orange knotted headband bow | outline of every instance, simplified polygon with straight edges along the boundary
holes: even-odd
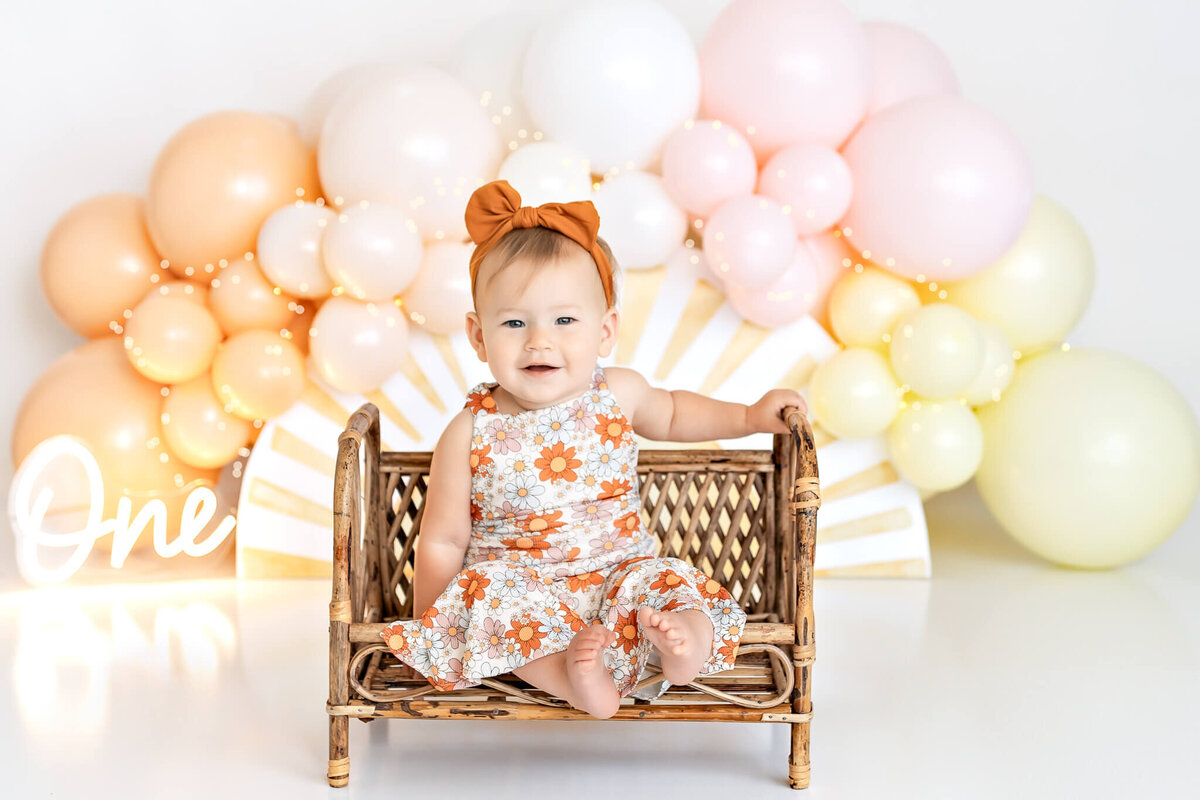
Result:
[[[476,246],[469,263],[472,294],[474,294],[476,279],[483,257],[505,235],[516,228],[544,227],[561,233],[579,244],[593,256],[600,276],[609,308],[613,302],[613,281],[611,264],[597,241],[600,219],[592,201],[579,201],[564,203],[548,203],[537,206],[521,206],[520,194],[505,180],[495,180],[475,190],[468,202],[465,213],[466,227]]]

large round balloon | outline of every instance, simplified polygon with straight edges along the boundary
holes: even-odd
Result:
[[[449,75],[435,67],[421,66],[397,76],[379,78],[333,105],[325,120],[318,149],[321,180],[326,198],[339,208],[365,200],[391,203],[413,216],[425,240],[461,240],[467,237],[463,209],[474,190],[494,174],[503,154],[495,127],[475,96]]]
[[[887,21],[866,21],[863,25],[871,56],[871,72],[868,117],[885,108],[914,97],[941,94],[960,95],[959,85],[949,58],[933,41],[918,31],[899,23]]]
[[[305,359],[296,344],[273,331],[247,330],[229,337],[221,345],[212,364],[212,384],[226,411],[248,420],[266,420],[284,413],[303,393],[306,383]]]
[[[982,499],[1002,526],[1022,545],[1058,565],[1083,568],[1108,568],[1137,560],[1166,540],[1186,519],[1200,488],[1200,426],[1186,399],[1155,370],[1120,353],[1095,349],[1051,350],[1019,362],[1013,381],[999,401],[977,410],[984,434],[984,456],[975,479]]]
[[[279,207],[300,200],[315,200],[320,194],[315,154],[304,145],[294,124],[273,115],[242,111],[221,111],[191,121],[171,137],[157,157],[150,176],[147,200],[147,227],[157,249],[170,263],[171,269],[181,277],[210,277],[227,263],[255,249],[256,236],[265,219]]]
[[[993,113],[954,95],[917,97],[889,107],[867,119],[841,151],[854,177],[854,195],[840,228],[864,257],[905,277],[937,281],[963,278],[981,270],[1003,255],[1026,225],[1033,199],[1032,167],[1021,143]]]
[[[40,264],[41,283],[48,301],[59,318],[78,333],[89,338],[112,332],[124,323],[124,312],[134,307],[151,287],[151,276],[160,273],[160,258],[146,230],[143,199],[134,195],[114,193],[92,197],[73,206],[55,223],[43,247]]]
[[[150,496],[161,497],[168,507],[169,523],[177,526],[185,496],[179,490],[200,479],[215,485],[218,471],[191,467],[173,454],[163,441],[160,419],[162,401],[161,386],[137,373],[127,360],[120,338],[107,337],[86,342],[58,358],[39,376],[22,401],[13,426],[12,457],[14,466],[20,463],[38,443],[62,433],[82,438],[98,463],[104,483],[103,519],[115,518],[120,497],[132,497],[135,515]],[[104,536],[95,545],[100,552],[111,552],[112,536]],[[135,550],[151,547],[152,537],[145,535],[138,538]],[[74,497],[88,497],[87,486],[78,486],[70,494]]]
[[[334,388],[342,392],[363,393],[378,389],[386,379],[401,368],[408,356],[408,322],[403,312],[392,302],[373,303],[360,301],[343,295],[331,298],[322,305],[315,317],[310,330],[310,360],[317,373]]]
[[[978,319],[991,322],[1004,331],[1014,349],[1026,356],[1060,343],[1080,320],[1091,298],[1095,276],[1094,255],[1087,236],[1079,224],[1066,209],[1048,198],[1039,195],[1035,198],[1029,220],[1016,242],[1001,259],[982,271],[964,280],[946,284],[947,300],[965,309]]]
[[[761,164],[780,149],[793,143],[814,143],[838,148],[863,117],[867,104],[869,81],[869,52],[861,24],[849,10],[835,0],[734,0],[712,21],[700,50],[703,79],[702,116],[724,120],[745,133]]]
[[[698,112],[700,93],[700,68],[693,42],[681,23],[661,6],[636,0],[587,0],[563,5],[558,13],[539,26],[530,43],[524,61],[523,94],[530,116],[547,138],[567,143],[584,153],[596,173],[651,167],[669,134]]]
[[[310,96],[301,114],[298,127],[301,136],[306,145],[314,150],[318,148],[321,132],[326,118],[332,106],[354,93],[369,87],[376,81],[393,79],[411,70],[413,66],[408,63],[381,61],[373,61],[353,65],[334,74],[321,83]]]

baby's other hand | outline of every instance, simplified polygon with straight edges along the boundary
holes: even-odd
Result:
[[[796,406],[802,415],[807,416],[808,411],[806,402],[801,394],[792,389],[773,389],[766,392],[760,400],[748,407],[747,420],[751,433],[787,433],[791,430],[780,414],[786,406]]]

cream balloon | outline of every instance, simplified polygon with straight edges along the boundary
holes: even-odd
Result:
[[[321,131],[329,111],[333,105],[354,93],[362,91],[378,81],[390,80],[411,70],[414,65],[410,63],[374,61],[354,65],[336,73],[320,84],[307,101],[299,121],[299,132],[306,145],[314,150],[318,147]]]
[[[890,362],[897,377],[916,394],[928,399],[947,399],[967,388],[978,374],[984,357],[985,345],[979,326],[967,312],[946,303],[938,303],[919,307],[901,316],[891,334]]]
[[[284,413],[300,398],[306,385],[306,373],[303,355],[295,344],[277,333],[263,330],[247,330],[231,336],[221,344],[212,366],[212,384],[226,411],[248,420],[266,420]]]
[[[160,258],[146,230],[143,198],[135,195],[114,193],[92,197],[73,206],[57,221],[47,237],[41,253],[40,272],[42,287],[51,307],[59,318],[78,333],[89,338],[112,332],[124,323],[124,312],[138,303],[160,272]]]
[[[1035,195],[1029,220],[1014,244],[999,260],[984,270],[963,280],[945,284],[947,300],[961,307],[980,320],[991,322],[1005,332],[1015,350],[1030,355],[1061,342],[1080,320],[1091,298],[1095,277],[1095,260],[1089,240],[1076,219],[1062,206],[1046,197]]]
[[[839,438],[851,438],[877,435],[885,431],[895,418],[900,408],[899,387],[885,359],[876,351],[864,348],[847,348],[836,353],[817,367],[810,381],[808,397],[814,420]]]
[[[497,179],[506,180],[520,194],[523,206],[535,206],[550,202],[572,202],[592,199],[592,177],[588,160],[576,148],[557,142],[532,142],[521,147],[508,156],[500,167]]]
[[[465,314],[474,309],[469,272],[469,261],[475,245],[452,242],[431,243],[425,247],[421,268],[416,277],[402,296],[402,308],[408,319],[432,333],[451,335],[465,331]]]
[[[245,446],[250,437],[251,423],[225,411],[222,403],[214,391],[210,374],[205,373],[187,382],[174,385],[163,403],[162,416],[162,428],[165,439],[178,458],[193,466],[203,468],[220,468],[237,456],[239,449]]]
[[[291,320],[296,303],[294,299],[283,293],[269,282],[254,262],[242,260],[234,262],[223,270],[220,275],[212,280],[210,307],[214,316],[224,332],[228,335],[255,328],[278,330],[287,325]]]
[[[162,294],[153,289],[150,294],[137,305],[125,327],[124,344],[129,361],[140,373],[159,383],[177,383],[189,380],[209,369],[221,338],[220,327],[210,311],[192,300],[184,297]]]
[[[339,209],[365,200],[391,203],[411,214],[426,240],[462,240],[468,238],[463,211],[473,191],[495,173],[503,155],[496,130],[476,96],[454,78],[435,67],[420,66],[391,79],[379,80],[334,104],[326,117],[318,149],[321,180],[327,198]]]
[[[337,220],[338,214],[326,206],[308,202],[286,205],[272,213],[266,220],[258,234],[257,245],[258,264],[269,281],[286,293],[295,297],[311,298],[328,296],[334,284],[323,267],[321,245],[325,231]]]
[[[401,292],[413,281],[420,266],[422,254],[422,240],[415,221],[401,209],[385,203],[365,202],[346,209],[326,228],[322,245],[322,251],[325,269],[332,280],[344,287],[347,295],[356,299],[381,302],[388,301]]]
[[[984,338],[985,347],[984,355],[979,372],[971,383],[959,396],[970,405],[976,407],[1000,400],[1003,392],[1012,380],[1015,368],[1013,349],[1004,333],[996,326],[989,323],[977,321]]]
[[[320,190],[314,153],[303,145],[296,124],[271,115],[244,111],[219,111],[191,121],[171,137],[157,157],[151,173],[147,195],[147,227],[157,250],[170,262],[171,269],[180,277],[211,276],[227,263],[253,250],[259,229],[274,210],[293,201],[316,199]]]
[[[1185,397],[1152,368],[1119,353],[1096,349],[1049,350],[1032,358],[1021,358],[1012,383],[1000,401],[978,410],[984,436],[984,456],[975,478],[981,497],[1003,528],[1025,547],[1058,565],[1099,570],[1135,561],[1162,543],[1185,521],[1200,489],[1200,426]]]
[[[330,386],[340,391],[360,394],[377,389],[393,374],[399,371],[408,356],[408,320],[393,302],[372,303],[337,295],[325,302],[315,316],[310,332],[310,362],[313,368]]]
[[[889,459],[901,477],[920,489],[928,491],[947,491],[966,483],[974,474],[982,458],[983,436],[979,422],[969,408],[956,400],[940,401],[919,400],[902,408],[888,430]]]
[[[626,171],[603,181],[593,194],[592,201],[604,224],[603,236],[612,249],[618,263],[625,269],[644,269],[663,264],[687,233],[688,221],[685,212],[672,201],[666,191],[661,177],[647,172]]]
[[[889,349],[890,335],[901,317],[921,306],[918,294],[908,282],[873,266],[864,266],[862,271],[848,270],[829,293],[828,313],[833,334],[847,347],[870,347],[885,352]]]

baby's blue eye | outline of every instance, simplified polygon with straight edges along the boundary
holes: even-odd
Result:
[[[556,322],[560,320],[565,320],[563,319],[570,321],[574,319],[574,318],[567,316],[563,316],[565,317],[559,317],[556,321]]]
[[[509,323],[516,323],[516,325],[523,325],[523,322],[516,320],[508,320],[503,323],[504,326],[512,327]]]

